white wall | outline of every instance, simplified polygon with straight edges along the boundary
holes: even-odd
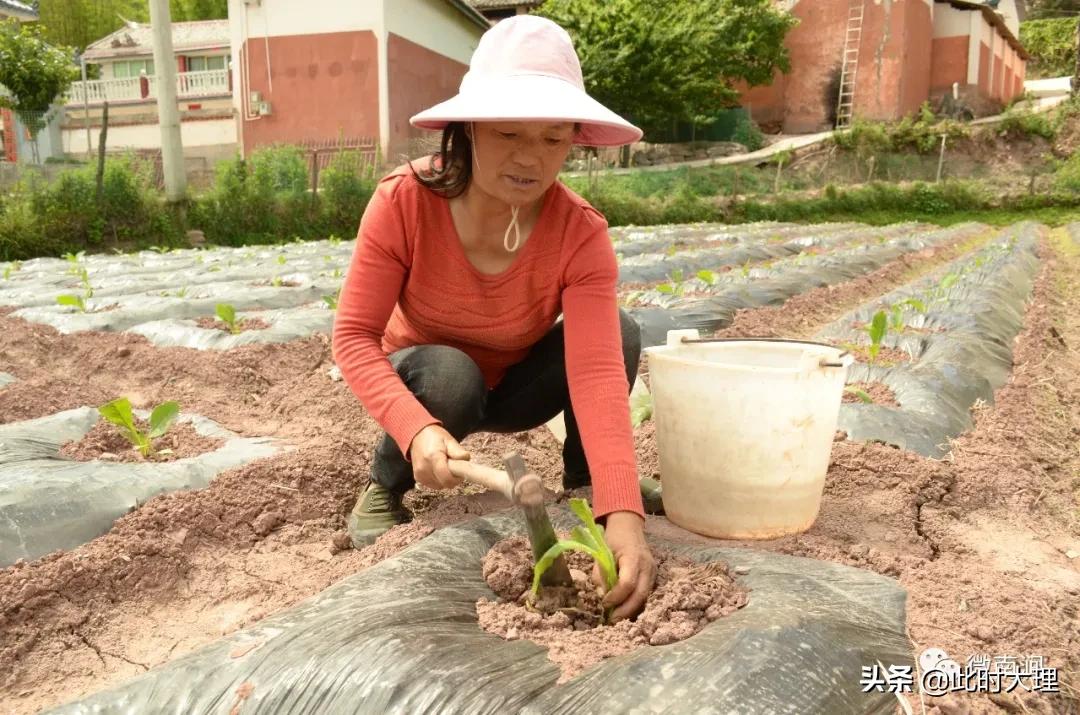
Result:
[[[484,30],[471,21],[460,11],[444,0],[386,0],[385,30],[461,63],[467,66]]]
[[[939,38],[960,36],[969,34],[971,26],[971,15],[982,16],[977,12],[967,11],[954,8],[946,4],[940,4],[935,7],[934,16],[934,37]]]
[[[192,149],[202,146],[216,146],[237,143],[236,121],[232,118],[180,122],[182,143],[185,149]],[[158,124],[139,124],[135,125],[110,126],[107,135],[107,150],[140,149],[159,149],[161,145],[161,130]],[[85,154],[87,150],[85,128],[63,129],[63,151],[68,154]],[[96,150],[100,128],[92,127],[90,133],[92,147]]]
[[[1015,37],[1019,38],[1020,31],[1019,27],[1020,23],[1016,2],[1015,0],[1001,0],[996,11],[1003,16],[1006,24]]]
[[[229,0],[230,29],[239,24],[242,29],[246,10],[247,35],[254,37],[332,33],[381,29],[383,15],[382,0],[263,0],[257,5],[249,5],[241,0]],[[390,4],[395,4],[400,0],[390,0]]]

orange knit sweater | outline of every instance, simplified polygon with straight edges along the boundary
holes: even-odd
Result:
[[[568,386],[593,483],[593,508],[598,517],[618,510],[642,513],[616,299],[617,263],[603,216],[558,181],[546,194],[539,220],[511,267],[497,276],[482,273],[469,262],[454,227],[448,201],[419,184],[406,165],[381,181],[363,216],[352,261],[340,295],[333,334],[334,357],[353,393],[406,454],[415,435],[426,425],[439,424],[407,388],[385,356],[412,345],[437,344],[459,348],[477,363],[490,390],[498,384],[508,368],[522,359],[563,313]]]

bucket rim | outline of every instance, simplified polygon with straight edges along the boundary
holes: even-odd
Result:
[[[729,367],[771,373],[797,373],[805,371],[803,365],[797,364],[791,367],[776,367],[704,360],[673,354],[680,345],[662,344],[646,348],[642,351],[650,357],[654,356],[674,362],[692,366]],[[781,343],[798,346],[826,348],[834,352],[838,359],[850,353],[846,350],[830,344],[817,341],[776,338],[742,338],[682,339],[684,344],[725,343]]]

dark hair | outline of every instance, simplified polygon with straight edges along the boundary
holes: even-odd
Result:
[[[468,186],[471,179],[472,169],[472,142],[467,132],[465,122],[450,122],[443,131],[439,152],[431,155],[427,171],[420,173],[410,162],[410,167],[417,180],[427,188],[446,198],[454,198],[462,194]]]

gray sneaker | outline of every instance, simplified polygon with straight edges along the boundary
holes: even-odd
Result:
[[[659,482],[651,478],[640,478],[639,485],[644,507],[647,514],[659,515],[664,513],[662,497],[662,488]]]
[[[372,543],[381,535],[394,526],[411,521],[411,513],[402,506],[402,496],[372,482],[367,487],[358,500],[347,519],[347,530],[355,549]]]

